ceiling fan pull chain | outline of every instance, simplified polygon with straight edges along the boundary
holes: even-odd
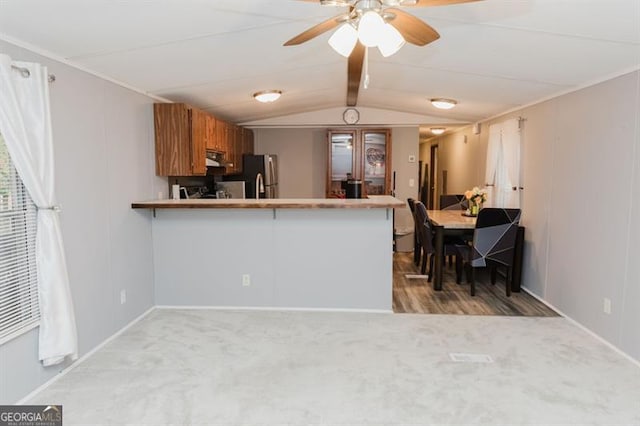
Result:
[[[364,69],[365,75],[363,85],[364,89],[368,89],[370,81],[369,70],[368,51],[368,47],[365,47],[364,62]]]

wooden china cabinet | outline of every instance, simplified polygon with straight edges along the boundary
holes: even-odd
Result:
[[[363,181],[363,196],[372,195],[391,195],[391,133],[388,129],[350,128],[332,129],[327,131],[328,154],[326,193],[326,198],[341,198],[345,196],[342,187],[342,182],[350,175],[352,179]]]

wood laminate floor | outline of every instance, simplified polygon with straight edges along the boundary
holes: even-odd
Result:
[[[517,293],[512,293],[511,297],[506,297],[504,286],[504,278],[499,276],[496,285],[491,285],[488,272],[482,271],[476,272],[476,294],[473,298],[469,293],[469,286],[464,278],[461,285],[455,283],[455,267],[447,265],[444,269],[443,291],[433,291],[433,285],[424,278],[416,279],[405,278],[405,274],[419,274],[419,269],[413,264],[413,253],[394,253],[393,272],[393,310],[397,313],[461,314],[472,315],[536,316],[550,317],[558,314],[524,291]]]

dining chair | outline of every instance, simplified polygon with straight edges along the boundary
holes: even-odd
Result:
[[[407,203],[411,212],[413,218],[414,226],[414,262],[417,267],[420,263],[421,253],[421,237],[420,232],[418,228],[418,223],[416,219],[415,206],[415,200],[412,198],[408,198]]]
[[[427,210],[423,203],[419,201],[415,201],[415,212],[416,222],[420,236],[422,253],[421,274],[425,275],[427,263],[429,264],[429,270],[427,274],[429,283],[433,277],[433,266],[435,257],[434,232],[432,225],[429,219]],[[460,241],[459,239],[454,239],[450,241],[445,239],[444,248],[444,255],[456,255],[457,253],[456,247]]]
[[[447,194],[445,195],[440,195],[440,210],[467,210],[469,206],[469,203],[464,194]]]
[[[417,231],[420,235],[421,249],[421,274],[424,275],[426,271],[426,266],[429,262],[428,281],[431,281],[433,268],[432,269],[433,255],[435,252],[433,241],[433,231],[424,204],[419,201],[414,202],[415,215]]]
[[[457,283],[461,282],[463,268],[467,270],[467,275],[470,286],[470,295],[475,296],[475,284],[474,269],[481,267],[491,267],[491,282],[495,285],[497,268],[503,266],[507,268],[506,281],[506,294],[509,298],[511,294],[511,283],[513,272],[514,251],[521,213],[521,209],[491,208],[482,208],[478,215],[471,245],[456,245],[458,255],[456,259],[456,279]]]

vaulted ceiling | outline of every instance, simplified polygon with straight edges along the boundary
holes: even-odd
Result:
[[[148,92],[171,100],[188,102],[237,123],[342,106],[346,103],[347,59],[334,52],[327,44],[331,31],[299,46],[283,47],[282,43],[311,26],[345,10],[316,3],[291,0],[0,0],[0,37],[24,45],[32,45],[75,64]],[[449,6],[404,9],[434,26],[442,38],[422,48],[406,44],[398,54],[384,59],[375,49],[370,49],[370,88],[361,90],[357,106],[383,109],[471,122],[640,67],[640,0],[486,0]],[[253,92],[274,88],[284,91],[282,98],[273,104],[258,104],[251,96]],[[445,112],[434,109],[426,100],[437,96],[459,100],[457,108]]]

